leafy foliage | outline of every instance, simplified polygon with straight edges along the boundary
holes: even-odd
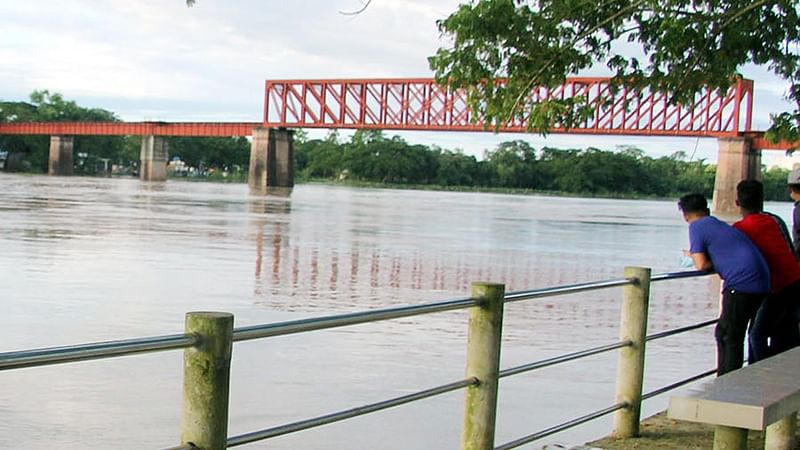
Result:
[[[579,123],[589,111],[578,98],[532,102],[529,95],[534,86],[553,87],[563,84],[567,76],[574,75],[599,63],[604,63],[612,71],[614,83],[644,87],[669,94],[672,103],[686,103],[703,88],[728,89],[742,64],[751,63],[768,66],[771,71],[789,82],[790,88],[786,95],[795,105],[794,110],[774,115],[768,138],[798,140],[800,119],[800,9],[796,0],[474,0],[461,6],[447,18],[438,22],[440,33],[452,41],[452,45],[438,50],[429,60],[439,82],[467,90],[470,107],[496,126],[517,118],[526,118],[534,131],[545,132],[557,122],[569,127]]]
[[[437,162],[434,154],[422,145],[409,145],[397,135],[387,140],[380,131],[359,131],[354,134],[350,143],[344,147],[343,166],[348,169],[348,175],[360,179],[367,179],[386,183],[427,184],[435,180],[437,171]]]
[[[250,144],[246,137],[223,138],[219,137],[171,137],[167,139],[170,156],[177,156],[189,166],[206,168],[208,167],[219,168],[236,166],[243,167],[249,165]]]
[[[87,122],[115,122],[119,120],[114,113],[103,109],[80,107],[76,102],[65,100],[59,93],[51,93],[47,90],[37,90],[30,94],[30,102],[0,102],[0,121],[12,122],[25,121],[57,122],[64,121]],[[104,159],[115,162],[126,159],[125,138],[118,136],[76,136],[74,142],[73,151],[76,163],[75,174],[95,174]],[[0,136],[0,146],[19,159],[23,160],[20,168],[42,172],[47,172],[49,152],[49,138],[45,136]]]
[[[490,188],[596,196],[657,197],[675,197],[691,192],[700,192],[710,197],[713,192],[716,167],[701,160],[689,160],[684,152],[657,158],[648,157],[640,148],[622,146],[616,152],[594,148],[580,149],[533,148],[529,143],[518,140],[503,142],[494,149],[486,151],[482,160],[457,150],[446,150],[407,143],[397,136],[388,138],[379,131],[361,131],[354,134],[349,142],[342,142],[335,132],[326,138],[300,142],[295,145],[295,163],[299,180],[317,179],[346,180],[397,185],[436,185],[441,187]],[[765,172],[764,182],[770,200],[786,200],[786,172]]]
[[[775,200],[784,200],[788,198],[786,181],[790,170],[781,168],[772,168],[763,172],[764,195],[766,199]]]

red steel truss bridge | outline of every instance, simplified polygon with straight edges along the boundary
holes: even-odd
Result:
[[[465,90],[454,90],[438,84],[432,79],[407,79],[319,80],[274,80],[266,82],[265,123],[273,127],[308,128],[334,128],[451,131],[485,131],[484,122],[469,109]],[[591,118],[571,129],[555,128],[548,132],[560,133],[689,136],[718,137],[737,136],[741,131],[750,130],[754,83],[750,80],[740,79],[726,92],[705,91],[697,95],[691,105],[669,105],[667,95],[645,90],[630,90],[623,86],[612,90],[609,78],[567,78],[566,83],[553,89],[537,88],[531,92],[530,101],[584,97],[586,104],[593,106],[595,112]],[[499,132],[528,132],[528,123],[522,119],[500,126]]]
[[[327,128],[436,131],[492,131],[468,108],[465,91],[440,85],[431,78],[398,78],[392,79],[272,80],[266,81],[263,122],[231,123],[146,122],[84,123],[0,123],[0,134],[101,135],[211,136],[234,136],[251,135],[253,127],[288,128]],[[624,86],[612,89],[609,78],[591,77],[576,77],[553,89],[535,88],[531,93],[530,101],[579,97],[594,108],[594,114],[584,122],[570,129],[552,128],[549,133],[605,135],[674,136],[718,138],[744,136],[752,137],[752,149],[776,149],[789,148],[788,143],[768,144],[760,132],[751,130],[753,102],[753,81],[740,78],[725,92],[707,90],[696,95],[690,104],[676,105],[670,103],[667,95],[643,89],[631,89]],[[527,122],[518,119],[500,127],[497,132],[528,132]]]
[[[494,131],[469,109],[465,90],[452,89],[438,84],[431,78],[400,78],[396,79],[278,80],[266,81],[264,126],[294,128],[334,128],[431,131]],[[592,117],[575,127],[568,129],[556,127],[547,132],[599,135],[677,136],[718,138],[748,136],[752,141],[751,149],[787,149],[792,146],[786,142],[775,144],[767,142],[762,131],[752,131],[753,81],[740,78],[725,92],[706,90],[696,95],[690,104],[680,105],[670,104],[668,95],[644,89],[630,89],[624,85],[612,90],[610,77],[572,77],[554,89],[538,88],[531,91],[530,101],[580,97],[595,109]],[[529,132],[526,120],[516,120],[498,128],[497,132]]]

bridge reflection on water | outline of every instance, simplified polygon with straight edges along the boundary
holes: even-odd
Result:
[[[504,282],[510,291],[618,277],[621,266],[632,260],[647,260],[659,270],[676,270],[681,247],[685,247],[686,229],[679,217],[666,217],[673,209],[662,202],[643,202],[639,205],[612,200],[594,200],[478,195],[487,198],[486,218],[480,219],[480,206],[466,217],[458,213],[473,194],[420,193],[396,191],[366,193],[343,188],[315,186],[316,195],[339,197],[314,206],[318,211],[309,215],[304,192],[292,199],[290,190],[271,191],[268,197],[248,199],[250,235],[255,244],[254,302],[265,307],[291,311],[342,311],[361,307],[393,305],[463,295],[475,279]],[[718,285],[708,279],[679,281],[657,299],[670,309],[655,325],[666,328],[681,322],[685,315],[696,316],[714,308],[713,295],[701,305],[686,287],[714,293]],[[617,326],[617,295],[596,293],[595,310],[591,312],[576,307],[569,315],[593,316],[595,326]],[[391,202],[391,196],[416,205],[408,208],[380,205],[381,201]],[[426,208],[426,195],[432,195],[441,205],[432,209]],[[632,211],[619,210],[620,206],[634,206]],[[598,317],[606,310],[608,317]],[[652,207],[660,212],[653,216]],[[573,205],[555,206],[565,202]]]

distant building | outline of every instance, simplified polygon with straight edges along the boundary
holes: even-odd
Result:
[[[173,174],[177,176],[187,176],[189,172],[189,168],[185,162],[181,160],[178,156],[174,156],[169,162],[167,168],[168,172]]]

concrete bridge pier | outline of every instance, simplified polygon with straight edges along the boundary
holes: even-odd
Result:
[[[761,155],[759,151],[752,150],[750,139],[741,137],[718,139],[719,150],[712,205],[712,213],[722,219],[733,219],[739,217],[739,210],[735,203],[736,197],[736,185],[741,181],[747,179],[761,179]]]
[[[73,175],[73,158],[74,136],[51,136],[50,141],[48,175],[59,176],[68,176]]]
[[[294,183],[293,150],[293,130],[282,128],[270,128],[258,127],[253,129],[248,180],[251,190],[258,192],[263,192],[272,187],[292,187]]]
[[[167,177],[168,144],[164,136],[144,135],[142,138],[140,157],[140,180],[145,181],[166,181]]]

